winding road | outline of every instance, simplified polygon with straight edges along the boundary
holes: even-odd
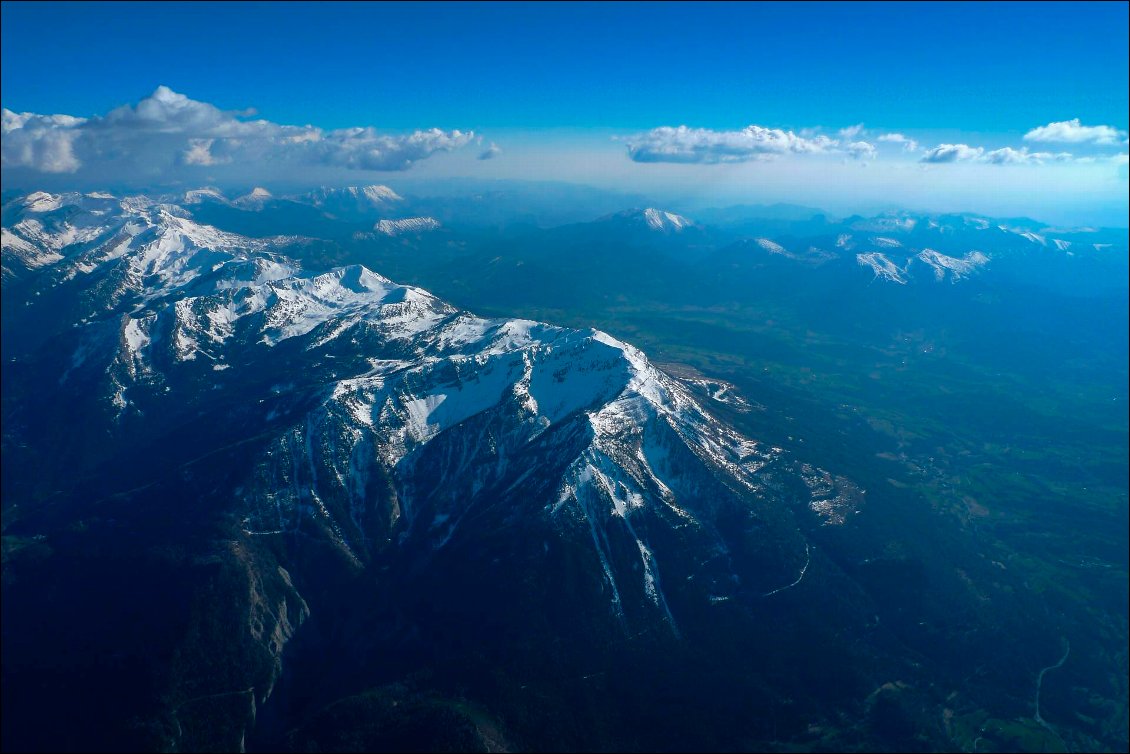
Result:
[[[1065,639],[1065,651],[1062,657],[1056,664],[1043,668],[1038,675],[1037,686],[1035,700],[1035,713],[1034,717],[1035,721],[1054,733],[1055,732],[1047,722],[1042,717],[1040,713],[1040,695],[1042,687],[1042,683],[1045,675],[1048,671],[1060,668],[1067,661],[1070,651],[1070,645],[1069,641]]]
[[[800,572],[799,576],[794,582],[764,594],[763,597],[768,597],[798,585],[803,579],[811,561],[811,546],[806,542],[806,561]]]

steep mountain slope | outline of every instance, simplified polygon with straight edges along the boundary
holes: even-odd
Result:
[[[272,476],[258,477],[242,492],[252,529],[292,530],[312,509],[325,518],[339,545],[350,554],[368,556],[366,543],[376,537],[378,551],[394,533],[447,541],[484,489],[521,498],[538,497],[521,485],[550,490],[542,505],[554,517],[568,508],[588,522],[616,612],[620,593],[606,553],[609,520],[620,520],[640,552],[639,568],[651,603],[663,601],[648,546],[632,533],[631,512],[661,510],[671,526],[701,529],[714,551],[729,549],[709,523],[711,510],[686,510],[673,490],[719,484],[714,496],[733,497],[765,490],[766,467],[780,464],[778,452],[737,436],[703,410],[682,385],[652,367],[640,352],[602,333],[571,331],[526,321],[483,320],[456,310],[422,290],[396,284],[358,265],[304,277],[294,262],[271,251],[295,240],[253,241],[192,224],[167,206],[133,202],[95,228],[90,239],[67,245],[56,236],[38,240],[43,249],[62,248],[69,252],[52,261],[30,287],[24,306],[46,331],[65,332],[53,301],[62,289],[84,303],[73,315],[80,327],[64,335],[78,344],[72,354],[51,354],[64,368],[57,380],[99,386],[97,395],[117,426],[140,420],[169,401],[211,403],[212,397],[172,391],[214,373],[214,391],[285,403],[297,393],[316,402],[277,437],[266,456],[288,459]],[[394,473],[409,481],[398,492],[391,519],[376,530],[365,531],[365,478]],[[413,479],[425,447],[447,447],[425,482]],[[509,458],[533,445],[547,457],[516,472]],[[531,473],[552,457],[570,461],[554,476]],[[302,383],[264,385],[300,374]],[[73,209],[81,197],[54,202]]]
[[[572,331],[527,321],[486,320],[462,313],[419,289],[398,285],[358,265],[309,276],[278,252],[297,239],[250,240],[194,224],[175,207],[142,201],[38,195],[9,206],[14,242],[4,248],[5,263],[21,275],[5,288],[5,304],[19,316],[5,319],[5,505],[11,530],[56,541],[59,531],[91,515],[91,490],[107,490],[117,512],[112,525],[146,529],[150,496],[192,467],[212,520],[187,521],[173,541],[231,517],[235,547],[223,560],[274,562],[279,552],[264,540],[283,541],[301,562],[309,536],[327,545],[345,570],[407,560],[392,578],[410,580],[444,556],[509,530],[538,533],[532,542],[544,556],[561,548],[577,561],[561,577],[576,591],[571,605],[608,636],[660,631],[677,640],[683,618],[733,599],[754,599],[790,583],[811,554],[785,489],[807,489],[780,451],[743,438],[712,417],[682,385],[651,366],[639,351],[602,333]],[[261,704],[271,691],[282,647],[309,608],[293,587],[288,556],[278,578],[249,564],[253,598],[241,619],[276,668],[243,679]],[[246,461],[214,473],[196,464],[203,457],[218,460],[240,445]],[[36,328],[36,338],[8,338],[16,321]],[[229,708],[232,738],[251,718]],[[298,569],[295,580],[315,584],[324,572]],[[46,507],[38,490],[46,478],[55,489]],[[840,492],[829,488],[802,501],[824,502]],[[13,622],[4,622],[16,645],[27,641]],[[165,743],[183,746],[195,733],[182,731]],[[165,710],[175,729],[187,725],[174,708]],[[143,447],[145,462],[121,464]],[[515,542],[512,551],[529,557],[528,546]],[[31,667],[15,660],[11,677]],[[275,605],[256,618],[256,604]]]

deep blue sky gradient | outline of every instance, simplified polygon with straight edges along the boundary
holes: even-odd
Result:
[[[865,122],[873,127],[990,133],[1021,132],[1050,121],[1074,118],[1126,128],[1128,104],[1128,3],[793,3],[648,4],[84,3],[5,3],[2,12],[2,100],[12,110],[90,116],[142,98],[160,84],[224,108],[255,107],[267,120],[331,128],[366,124],[397,131],[416,128],[603,127],[639,129],[678,124],[732,129],[753,123],[789,129]]]
[[[404,171],[292,168],[275,159],[223,168],[176,166],[163,179],[168,185],[322,183],[450,186],[450,180],[556,180],[647,194],[660,202],[681,197],[719,203],[790,201],[846,213],[879,206],[1037,216],[1059,224],[1126,224],[1129,210],[1124,135],[1130,128],[1130,16],[1127,2],[793,3],[56,3],[4,2],[1,20],[0,105],[17,112],[95,116],[148,97],[159,85],[226,110],[253,108],[268,122],[333,129],[368,125],[392,135],[430,128],[472,130],[479,138],[461,150],[432,154]],[[789,155],[725,165],[632,162],[624,140],[661,126],[684,125],[726,132],[752,124],[851,141],[837,130],[862,123],[878,154],[856,161],[839,154]],[[998,148],[1072,153],[1067,161],[1043,158],[1035,164],[991,165],[975,159],[943,165],[922,165],[925,151],[942,144],[966,144],[985,153]],[[78,173],[47,173],[5,165],[5,180],[42,188],[106,187],[124,180],[113,165],[94,162]],[[1105,143],[1031,143],[1022,137],[1034,127],[1074,119],[1124,134]],[[911,152],[881,137],[890,131],[907,135],[921,146]],[[491,141],[502,149],[492,160],[475,159]]]

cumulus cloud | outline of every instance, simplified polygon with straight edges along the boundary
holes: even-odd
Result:
[[[493,142],[491,142],[488,147],[481,152],[478,156],[478,160],[487,160],[492,159],[502,153],[502,149]]]
[[[1026,147],[1018,150],[1007,147],[987,152],[984,156],[984,161],[993,164],[1041,164],[1048,161],[1069,161],[1073,156],[1069,153],[1030,152]]]
[[[713,164],[743,162],[787,154],[846,153],[856,157],[873,155],[873,147],[869,153],[867,142],[854,142],[850,144],[822,135],[804,135],[785,130],[752,125],[738,131],[720,131],[682,126],[674,127],[660,127],[625,139],[629,156],[632,161],[650,163],[657,162]]]
[[[987,151],[981,147],[973,147],[963,144],[942,144],[926,151],[919,162],[932,163],[977,162],[994,165],[1041,164],[1052,162],[1087,161],[1086,158],[1075,158],[1072,154],[1065,152],[1054,153],[1048,152],[1031,152],[1025,147],[1018,150],[1008,147]]]
[[[0,150],[0,163],[5,167],[34,167],[42,172],[55,173],[67,173],[75,171],[81,165],[74,152],[74,143],[79,134],[78,127],[85,123],[84,119],[63,115],[39,115],[31,113],[15,113],[4,108],[0,113],[0,132],[3,138]]]
[[[803,129],[797,132],[754,125],[735,131],[720,131],[682,126],[657,128],[625,138],[629,156],[633,161],[712,164],[768,159],[787,154],[834,154],[863,161],[876,160],[880,153],[873,142],[855,139],[866,131],[862,123],[838,130],[836,139],[820,134],[817,130]],[[993,165],[1039,165],[1055,162],[1086,162],[1089,158],[1076,156],[1068,152],[1030,151],[1028,147],[990,149],[961,143],[942,143],[928,149],[922,147],[917,140],[896,131],[874,136],[874,141],[900,145],[903,151],[920,153],[919,161],[923,163],[945,163],[970,162]],[[1092,133],[1091,139],[1105,138],[1097,130],[1109,127],[1080,127]],[[1078,121],[1050,125],[1046,128],[1062,126],[1077,127]],[[1110,130],[1116,137],[1124,134]]]
[[[1090,143],[1100,145],[1112,145],[1125,142],[1127,133],[1107,125],[1091,126],[1082,126],[1080,119],[1076,118],[1068,121],[1054,122],[1032,129],[1024,135],[1023,140],[1037,142],[1080,143]]]
[[[877,157],[878,153],[874,145],[864,141],[846,143],[842,148],[852,157],[858,159],[873,159]]]
[[[916,152],[919,148],[919,143],[915,140],[897,132],[894,132],[881,135],[877,137],[877,141],[901,144],[904,151],[911,152]]]
[[[136,104],[119,107],[104,115],[88,119],[2,111],[2,158],[4,168],[23,168],[46,173],[73,173],[86,169],[114,179],[185,169],[231,165],[246,169],[265,164],[290,163],[301,166],[322,165],[361,170],[401,171],[434,154],[461,148],[476,137],[471,131],[429,129],[405,135],[382,134],[370,127],[324,131],[313,126],[290,126],[249,118],[255,111],[225,111],[162,86]]]
[[[187,165],[195,165],[210,166],[230,162],[230,158],[218,157],[212,153],[211,149],[215,142],[215,139],[189,139],[189,148],[181,154],[181,163]]]
[[[973,147],[963,144],[941,144],[931,149],[927,150],[919,161],[927,163],[945,163],[976,160],[983,155],[984,149],[980,147]]]
[[[417,131],[407,136],[396,136],[382,135],[372,127],[343,129],[326,133],[320,142],[303,142],[318,162],[354,169],[377,170],[405,170],[414,163],[438,152],[452,151],[466,145],[475,135],[471,132],[452,131],[446,132],[435,128],[424,131]]]

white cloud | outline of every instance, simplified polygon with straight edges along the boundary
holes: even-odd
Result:
[[[870,143],[863,141],[847,143],[843,148],[852,157],[858,159],[875,159],[878,155],[877,149]]]
[[[344,129],[327,132],[319,142],[308,142],[309,150],[319,163],[356,169],[377,170],[405,170],[415,162],[426,158],[437,152],[454,150],[466,145],[475,137],[472,132],[451,131],[447,132],[435,128],[425,131],[417,131],[407,136],[391,136],[379,134],[375,129],[369,127]]]
[[[637,162],[699,163],[703,164],[736,163],[788,154],[847,153],[855,157],[874,155],[874,148],[866,142],[855,142],[847,144],[823,135],[806,135],[784,130],[752,125],[737,131],[720,131],[682,126],[676,127],[660,127],[625,139],[630,159]]]
[[[881,135],[877,137],[877,141],[902,144],[903,150],[909,152],[913,152],[919,150],[919,142],[900,133],[895,132]]]
[[[863,123],[838,130],[838,138],[831,138],[809,128],[796,132],[753,125],[737,131],[720,131],[682,126],[654,128],[650,131],[625,138],[629,156],[633,161],[702,164],[733,163],[767,159],[786,154],[837,154],[860,160],[876,160],[880,154],[873,143],[854,139],[864,131]],[[903,152],[921,152],[919,161],[925,163],[976,162],[993,165],[1040,165],[1051,162],[1078,162],[1087,160],[1067,152],[1030,151],[1028,147],[989,149],[961,143],[942,143],[926,150],[914,139],[898,132],[890,132],[876,136],[874,141],[901,145]],[[1122,135],[1112,129],[1099,133],[1104,127],[1079,127],[1090,133],[1092,139]],[[1063,126],[1078,128],[1078,120],[1061,124],[1050,124],[1047,128]]]
[[[1040,165],[1049,162],[1058,162],[1079,161],[1070,153],[1031,152],[1025,147],[1019,150],[1008,147],[987,151],[981,147],[973,147],[963,144],[942,144],[926,151],[920,159],[921,162],[931,163],[976,162],[995,165],[1033,164]]]
[[[189,139],[189,148],[182,153],[181,162],[186,165],[196,165],[209,166],[231,162],[230,158],[218,157],[211,152],[215,139]]]
[[[1112,145],[1124,142],[1127,133],[1106,125],[1092,126],[1082,126],[1080,119],[1076,118],[1068,121],[1054,122],[1032,129],[1024,135],[1023,140],[1038,142],[1089,143],[1100,145]]]
[[[1027,148],[1017,150],[1007,147],[988,152],[984,156],[984,161],[993,164],[1041,164],[1048,161],[1068,161],[1072,159],[1072,155],[1068,153],[1029,152]]]
[[[1124,153],[1120,153],[1110,157],[1110,161],[1118,165],[1124,166],[1130,164],[1130,154]]]
[[[30,167],[49,173],[65,173],[74,172],[80,164],[74,152],[74,143],[79,134],[78,127],[84,123],[83,119],[65,115],[39,115],[31,113],[15,113],[4,108],[0,113],[0,134],[3,138],[0,150],[0,162],[5,168]]]
[[[502,153],[502,149],[493,142],[491,142],[488,147],[479,154],[477,159],[482,160],[487,160],[492,159]]]
[[[4,168],[26,168],[38,172],[61,173],[90,172],[112,181],[222,165],[248,169],[268,164],[320,165],[362,170],[400,171],[434,154],[463,147],[475,138],[473,132],[421,130],[405,135],[382,134],[370,127],[324,131],[313,126],[286,126],[263,120],[247,120],[251,111],[223,111],[213,105],[193,100],[164,86],[134,105],[121,106],[102,116],[87,119],[2,111],[2,155]]]
[[[985,149],[978,147],[974,148],[964,144],[941,144],[931,149],[927,150],[919,161],[929,163],[944,163],[975,160],[983,155]]]

